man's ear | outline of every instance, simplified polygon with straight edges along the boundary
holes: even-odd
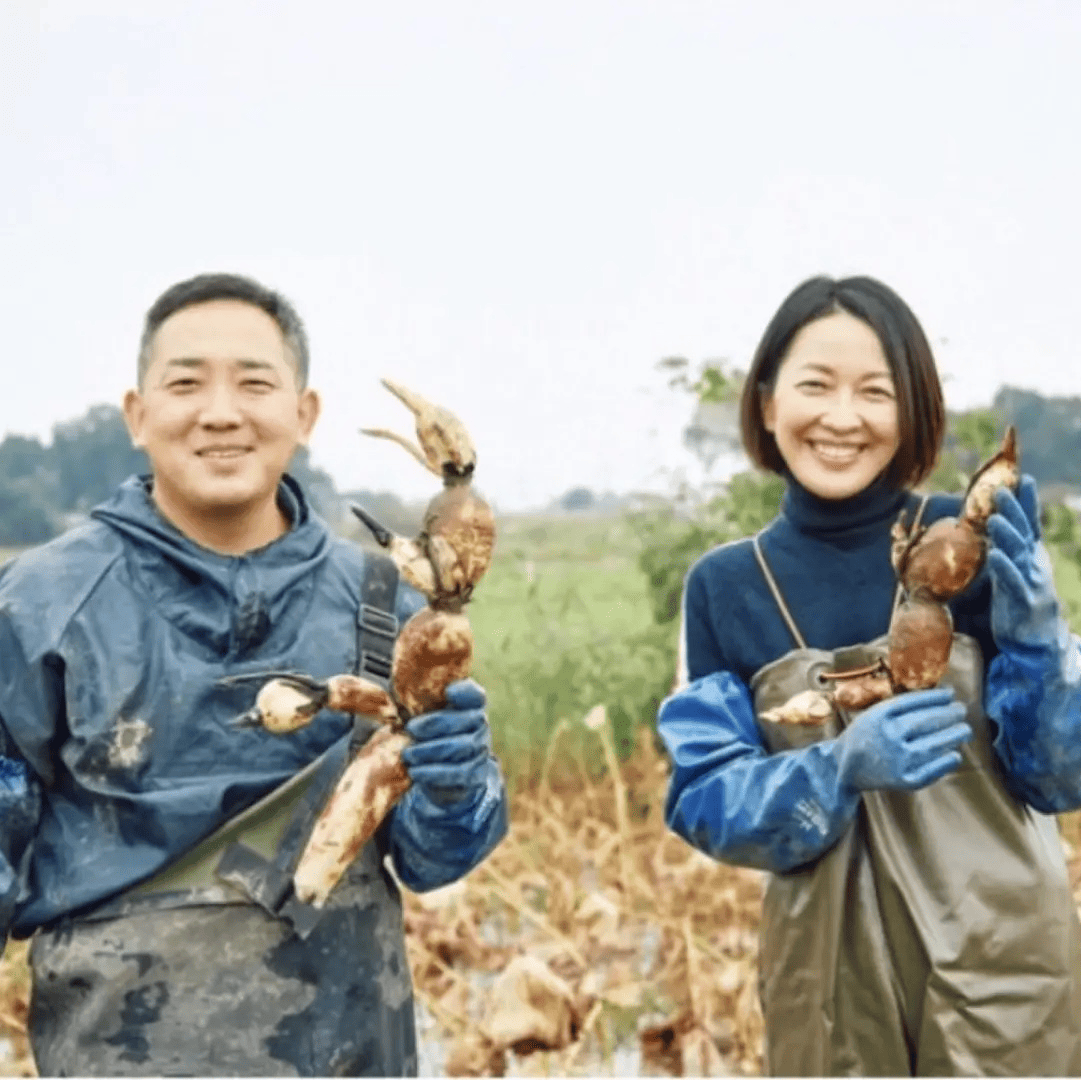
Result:
[[[145,446],[142,435],[145,408],[141,393],[136,389],[130,389],[125,393],[122,404],[122,409],[125,422],[134,447],[144,450]]]
[[[298,441],[299,445],[307,446],[314,427],[321,413],[321,399],[317,392],[310,388],[306,388],[299,394],[298,405],[298,414],[299,424]]]

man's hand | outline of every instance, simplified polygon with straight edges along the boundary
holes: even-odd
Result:
[[[1060,638],[1059,604],[1055,593],[1050,561],[1045,548],[1039,543],[1040,533],[1037,489],[1034,479],[1026,475],[1021,480],[1016,498],[1009,490],[999,491],[996,496],[997,512],[989,518],[987,527],[992,546],[986,559],[992,584],[991,622],[994,638],[1000,649],[1007,652],[1011,646],[1031,649],[1054,645]]]
[[[413,717],[406,725],[405,731],[415,741],[402,751],[402,759],[414,785],[424,789],[433,802],[443,806],[450,806],[463,801],[474,791],[485,784],[491,748],[491,737],[485,711],[486,697],[484,690],[474,681],[467,679],[449,685],[446,690],[447,704],[442,710]]]

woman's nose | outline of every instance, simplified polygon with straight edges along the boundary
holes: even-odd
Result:
[[[857,429],[861,426],[863,421],[853,396],[846,393],[840,392],[830,396],[826,403],[826,407],[819,421],[837,432],[844,432]]]

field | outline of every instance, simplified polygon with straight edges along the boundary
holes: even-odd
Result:
[[[760,874],[719,865],[698,854],[665,829],[662,816],[668,768],[651,732],[655,708],[672,679],[675,627],[654,625],[632,525],[622,520],[523,517],[503,521],[495,562],[470,611],[477,639],[476,678],[488,689],[494,740],[512,787],[511,833],[490,859],[461,882],[430,895],[406,897],[408,943],[416,986],[422,1073],[552,1075],[757,1074],[761,1068],[756,976]],[[0,965],[0,1075],[34,1075],[24,1036],[28,984],[23,945],[14,943]],[[1072,614],[1081,613],[1081,579],[1072,563],[1055,566],[1061,594]],[[1081,818],[1063,818],[1064,839],[1081,848]],[[1081,866],[1069,847],[1075,882]]]

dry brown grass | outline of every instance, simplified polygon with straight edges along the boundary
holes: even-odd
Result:
[[[733,1073],[759,1073],[762,1029],[756,991],[757,927],[761,903],[761,874],[720,865],[693,850],[667,830],[662,819],[668,768],[644,729],[636,753],[620,770],[595,781],[565,760],[561,771],[513,798],[510,834],[488,860],[461,882],[433,895],[407,898],[408,938],[418,998],[451,1040],[446,1070],[457,1074],[490,1071],[502,1064],[514,1071],[544,1075],[594,1075],[618,1066],[642,1073],[677,1072],[703,1060],[692,1056],[715,1047],[710,1066]],[[568,986],[576,1003],[579,1036],[567,1047],[530,1055],[504,1054],[481,1034],[494,1003],[491,981],[518,954],[541,958]],[[607,726],[597,726],[598,737],[607,737]]]
[[[32,1077],[37,1075],[26,1036],[26,1026],[30,980],[26,959],[28,942],[9,942],[0,964],[0,1075],[7,1076]]]

